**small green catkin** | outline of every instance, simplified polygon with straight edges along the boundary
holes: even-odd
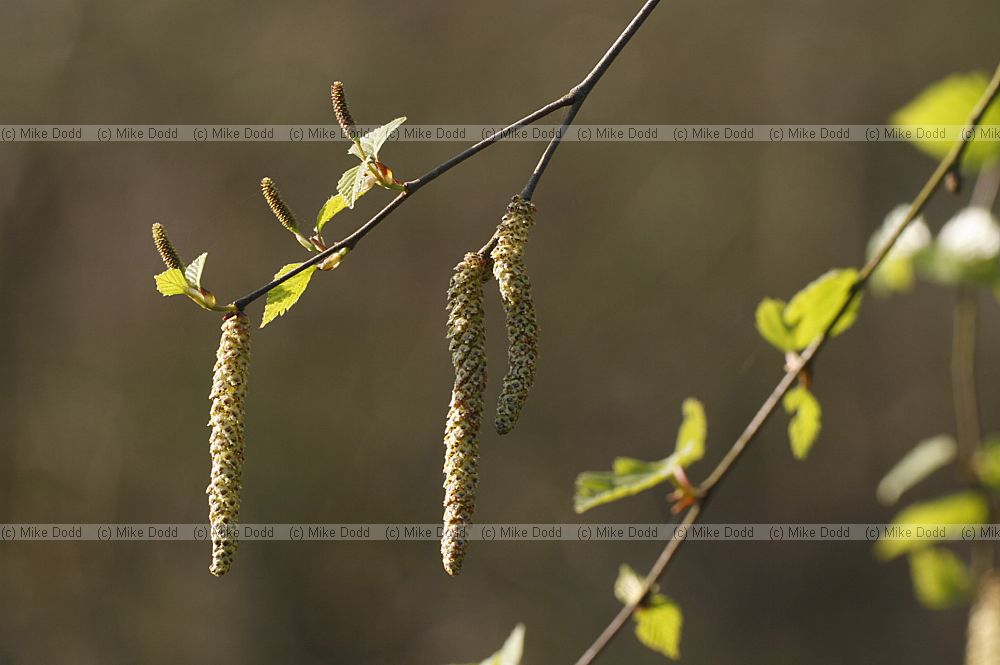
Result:
[[[483,412],[487,362],[485,344],[486,338],[483,283],[489,277],[485,256],[469,252],[454,269],[447,295],[447,335],[455,377],[444,433],[445,454],[444,467],[444,510],[441,549],[443,567],[448,574],[454,576],[460,573],[467,546],[466,529],[471,525],[478,482],[478,436]]]
[[[498,400],[495,421],[496,431],[502,435],[512,431],[527,399],[535,377],[538,354],[538,328],[528,272],[523,260],[523,255],[536,208],[531,202],[515,195],[497,229],[497,242],[492,252],[493,272],[498,284],[505,312],[508,344],[508,368]]]
[[[263,197],[281,225],[292,233],[299,234],[297,221],[294,215],[283,201],[278,190],[273,182],[268,176],[261,180],[261,188]]]
[[[239,518],[242,465],[244,461],[245,400],[249,365],[250,335],[250,320],[244,312],[235,312],[224,319],[220,344],[217,354],[210,397],[212,404],[210,414],[210,452],[212,463],[210,482],[207,488],[212,544],[212,561],[209,571],[216,576],[222,576],[229,571],[237,546],[237,533]]]
[[[966,665],[996,665],[1000,660],[1000,575],[995,571],[990,571],[984,575],[979,584],[978,596],[971,609],[967,628]]]
[[[163,226],[159,223],[152,224],[152,235],[154,244],[164,263],[168,269],[177,269],[184,270],[184,265],[169,239]]]
[[[354,121],[347,104],[343,83],[340,81],[335,81],[331,87],[331,100],[338,123],[346,136],[351,138],[355,137],[357,133]]]

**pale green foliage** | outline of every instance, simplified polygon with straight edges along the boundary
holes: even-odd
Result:
[[[795,350],[794,335],[784,320],[784,312],[787,305],[784,301],[765,297],[758,306],[755,314],[756,326],[760,335],[773,346],[782,352]]]
[[[931,248],[920,256],[918,266],[927,278],[939,283],[949,285],[962,284],[996,286],[1000,281],[1000,263],[997,258],[1000,253],[1000,225],[990,211],[980,207],[970,206],[959,211],[943,226]]]
[[[348,207],[342,195],[338,193],[330,197],[318,213],[315,228],[316,233],[321,233],[325,225],[336,215]]]
[[[187,266],[184,271],[184,276],[187,282],[192,286],[197,288],[201,288],[201,279],[207,257],[207,253],[202,253]]]
[[[574,508],[577,513],[582,513],[594,507],[633,495],[672,479],[676,467],[685,467],[701,459],[704,454],[707,425],[703,407],[697,400],[689,398],[681,405],[684,419],[680,427],[674,453],[661,460],[649,462],[627,457],[621,457],[614,459],[611,472],[584,472],[577,477],[575,485]]]
[[[987,502],[979,492],[967,490],[930,501],[914,504],[904,509],[893,520],[891,524],[914,527],[913,538],[881,539],[875,545],[875,555],[884,560],[889,560],[906,553],[923,548],[933,543],[935,539],[928,536],[917,537],[915,527],[932,527],[936,525],[959,524],[982,524],[987,520],[989,512]]]
[[[378,159],[380,149],[394,131],[406,121],[407,117],[399,117],[367,133],[359,139],[364,155],[359,152],[357,144],[352,144],[348,152],[362,160],[366,156]]]
[[[163,295],[168,296],[186,294],[190,288],[183,272],[179,269],[170,269],[154,276],[157,290]]]
[[[964,126],[970,114],[987,87],[989,80],[986,74],[979,71],[967,74],[954,74],[928,87],[913,100],[893,116],[892,121],[896,126],[917,125],[928,131],[940,125],[951,125]],[[975,138],[967,148],[962,159],[962,166],[967,169],[978,170],[985,164],[995,162],[1000,155],[1000,141]],[[914,135],[912,142],[920,150],[938,159],[943,158],[953,146],[954,141],[929,138],[918,138]],[[981,120],[981,125],[1000,125],[1000,105],[992,104]]]
[[[802,384],[786,392],[783,401],[783,405],[786,411],[792,415],[788,429],[789,438],[793,455],[800,460],[806,457],[821,429],[821,408],[819,403],[809,390]]]
[[[912,220],[898,237],[894,244],[872,276],[871,283],[874,290],[879,293],[904,292],[912,288],[914,281],[914,263],[916,258],[929,247],[932,241],[931,233],[923,217],[919,216]],[[900,226],[905,220],[910,207],[907,203],[894,208],[886,217],[880,228],[874,232],[868,244],[867,255],[870,258],[875,255],[889,238],[898,231]]]
[[[784,320],[793,330],[794,343],[798,349],[803,349],[812,342],[827,328],[846,301],[857,278],[857,271],[853,269],[829,270],[796,294],[788,304],[784,313]],[[853,300],[831,331],[831,336],[836,336],[850,328],[856,320],[860,303],[860,294]]]
[[[898,461],[879,483],[876,494],[879,501],[886,505],[895,504],[902,494],[938,470],[954,460],[958,448],[953,437],[946,435],[941,435],[920,442]]]
[[[365,160],[360,164],[344,171],[337,185],[339,194],[342,198],[344,205],[348,208],[353,208],[357,200],[371,189],[375,181],[373,174],[369,170],[370,160]]]
[[[679,648],[683,618],[679,606],[663,594],[658,593],[658,587],[654,585],[646,599],[641,598],[643,581],[630,566],[622,564],[614,586],[615,597],[624,604],[640,603],[633,616],[636,622],[636,636],[645,646],[675,660],[680,657]]]
[[[524,624],[518,624],[510,634],[499,651],[481,661],[478,665],[519,665],[522,659],[525,629]]]
[[[310,266],[298,274],[272,289],[268,293],[261,329],[277,317],[283,315],[297,302],[308,286],[312,275],[317,270],[316,266]],[[283,266],[274,277],[276,279],[299,267],[302,263],[293,263]]]
[[[755,315],[757,328],[762,337],[780,351],[784,352],[804,349],[827,329],[849,296],[857,277],[857,271],[853,269],[830,270],[797,293],[787,305],[781,300],[766,298],[759,304]],[[861,297],[858,293],[831,331],[831,336],[836,336],[850,328],[856,320]]]
[[[937,547],[929,547],[912,552],[909,556],[911,577],[916,597],[925,606],[931,609],[946,609],[966,600],[972,587],[967,566],[950,550]]]
[[[983,484],[995,490],[1000,491],[1000,436],[994,435],[985,441],[975,456],[974,465],[977,476]]]

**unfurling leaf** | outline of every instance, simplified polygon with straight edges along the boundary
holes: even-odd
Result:
[[[348,152],[360,159],[364,159],[364,157],[371,157],[377,160],[379,156],[380,147],[389,139],[393,132],[408,119],[405,117],[399,117],[367,133],[360,138],[361,147],[364,152],[364,156],[359,152],[356,144],[352,144]]]
[[[627,457],[621,457],[614,459],[611,472],[584,472],[578,475],[575,485],[574,508],[577,513],[582,513],[597,506],[637,494],[673,478],[677,467],[686,467],[701,459],[704,454],[706,432],[706,419],[701,403],[689,397],[682,406],[684,420],[679,430],[675,452],[668,457],[654,462],[649,462]]]
[[[338,182],[338,191],[346,207],[353,209],[356,201],[371,189],[375,181],[374,176],[369,170],[370,159],[345,171]]]
[[[819,403],[809,390],[804,385],[799,385],[787,392],[783,400],[784,409],[792,415],[788,429],[789,437],[793,454],[797,459],[805,459],[821,429],[821,408]]]
[[[951,550],[935,547],[930,547],[912,552],[909,556],[911,577],[916,597],[925,606],[931,609],[947,609],[967,599],[971,586],[970,575],[967,567]]]
[[[784,320],[793,330],[795,349],[804,349],[827,329],[850,295],[853,286],[857,279],[857,271],[853,269],[830,270],[812,282],[794,296],[785,309]],[[831,336],[836,336],[850,328],[856,319],[860,303],[861,295],[857,294],[831,331]]]
[[[634,614],[636,636],[645,646],[674,660],[678,660],[682,623],[682,614],[678,605],[662,594],[658,593],[658,585],[652,586],[647,597],[643,598],[643,580],[628,564],[621,564],[614,588],[615,597],[625,605],[640,603]]]
[[[886,505],[895,504],[902,494],[953,460],[957,451],[956,441],[950,436],[942,435],[921,442],[909,451],[884,477],[878,486],[876,494],[879,501]]]
[[[187,282],[192,286],[196,288],[201,288],[201,279],[207,257],[207,253],[202,253],[187,266],[184,270],[184,276]]]
[[[755,314],[756,326],[760,335],[773,346],[780,351],[784,352],[796,350],[793,332],[784,321],[785,301],[765,297],[758,306]]]
[[[317,270],[316,266],[310,266],[268,292],[261,328],[265,326],[277,317],[286,313],[298,300],[306,289],[313,274]],[[277,279],[302,265],[302,263],[293,263],[286,265],[279,270],[273,279]]]
[[[947,140],[942,140],[935,130],[940,131],[947,125],[964,128],[970,114],[987,87],[989,80],[986,74],[979,72],[964,74],[955,74],[928,87],[912,101],[893,116],[892,121],[896,126],[914,126],[911,141],[918,149],[938,159],[943,158],[951,149],[958,136],[952,136]],[[995,138],[978,137],[973,139],[963,155],[962,167],[975,171],[1000,158],[1000,142]],[[1000,105],[992,104],[981,119],[980,126],[1000,125]]]
[[[342,195],[338,193],[329,198],[318,213],[315,228],[316,233],[321,233],[325,225],[336,215],[348,207]]]
[[[881,560],[890,560],[902,554],[929,546],[940,539],[931,532],[931,527],[952,524],[982,524],[987,520],[989,512],[987,502],[980,492],[968,490],[930,501],[914,504],[904,509],[893,519],[892,524],[912,528],[909,536],[882,538],[875,544],[875,553]],[[917,533],[917,526],[922,528],[923,532]]]
[[[179,269],[169,269],[159,274],[154,277],[157,289],[162,295],[167,296],[187,294],[190,288],[183,272]]]
[[[520,665],[523,653],[525,628],[524,624],[518,624],[510,634],[502,646],[500,650],[479,663],[478,665]]]

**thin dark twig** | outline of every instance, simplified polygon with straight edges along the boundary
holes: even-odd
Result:
[[[830,338],[829,334],[850,306],[853,297],[848,297],[824,332],[801,353],[797,361],[789,363],[786,372],[729,450],[697,490],[701,498],[689,510],[682,525],[691,526],[703,515],[704,505],[722,480],[730,473],[737,461],[776,409],[781,400],[795,382],[801,372],[816,356]],[[1000,64],[990,82],[970,116],[960,139],[942,160],[911,204],[901,224],[882,244],[861,269],[851,291],[852,296],[858,294],[888,254],[907,227],[921,212],[931,197],[940,187],[948,173],[959,167],[961,158],[986,110],[1000,92]],[[625,624],[625,620],[634,612],[635,608],[626,606],[612,621],[575,664],[590,665]],[[646,594],[665,572],[677,547],[672,540],[666,546],[643,583],[642,595]]]
[[[488,147],[508,137],[516,130],[533,123],[561,108],[570,107],[556,136],[559,140],[550,141],[525,190],[525,198],[529,198],[566,129],[582,106],[588,94],[607,71],[615,57],[622,51],[660,0],[647,0],[641,9],[587,76],[569,92],[543,106],[524,117],[469,147],[415,179],[404,183],[404,190],[379,212],[349,236],[310,258],[301,265],[233,302],[237,309],[241,310],[273,289],[305,270],[320,263],[342,249],[353,250],[360,241],[401,205],[407,198],[432,181]],[[492,239],[483,249],[488,252],[493,243]]]
[[[607,71],[613,62],[629,42],[658,4],[660,0],[647,0],[638,13],[586,77],[570,93],[572,104],[566,113],[560,127],[545,149],[539,161],[521,194],[524,199],[531,199],[538,182],[545,171],[555,151],[561,143],[590,92]]]

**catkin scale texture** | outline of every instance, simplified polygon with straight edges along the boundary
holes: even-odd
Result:
[[[249,365],[250,335],[249,319],[245,313],[239,312],[226,317],[222,326],[222,334],[215,365],[210,399],[212,403],[210,414],[210,452],[212,463],[210,481],[207,490],[212,540],[212,561],[209,571],[216,576],[222,576],[229,571],[237,546],[237,526],[239,521],[241,478],[244,453],[245,400]]]
[[[531,202],[515,195],[497,229],[497,242],[492,252],[493,272],[498,284],[505,312],[508,346],[508,369],[497,404],[495,426],[499,435],[507,434],[514,428],[534,381],[538,354],[538,327],[531,291],[531,285],[523,255],[534,216],[535,208]]]
[[[298,225],[295,217],[283,200],[273,181],[270,178],[266,177],[261,180],[261,186],[262,194],[266,202],[282,226],[294,233],[298,233]]]
[[[475,507],[475,498],[478,481],[478,437],[484,404],[483,395],[486,383],[485,323],[483,283],[488,277],[485,257],[470,252],[456,267],[449,287],[447,305],[448,314],[447,335],[455,377],[444,433],[445,454],[444,467],[444,510],[441,549],[443,566],[448,575],[457,575],[461,570],[467,546],[465,530],[471,523]]]
[[[154,244],[164,263],[168,269],[184,269],[184,265],[169,239],[163,226],[159,223],[154,223],[152,227],[152,233]]]

